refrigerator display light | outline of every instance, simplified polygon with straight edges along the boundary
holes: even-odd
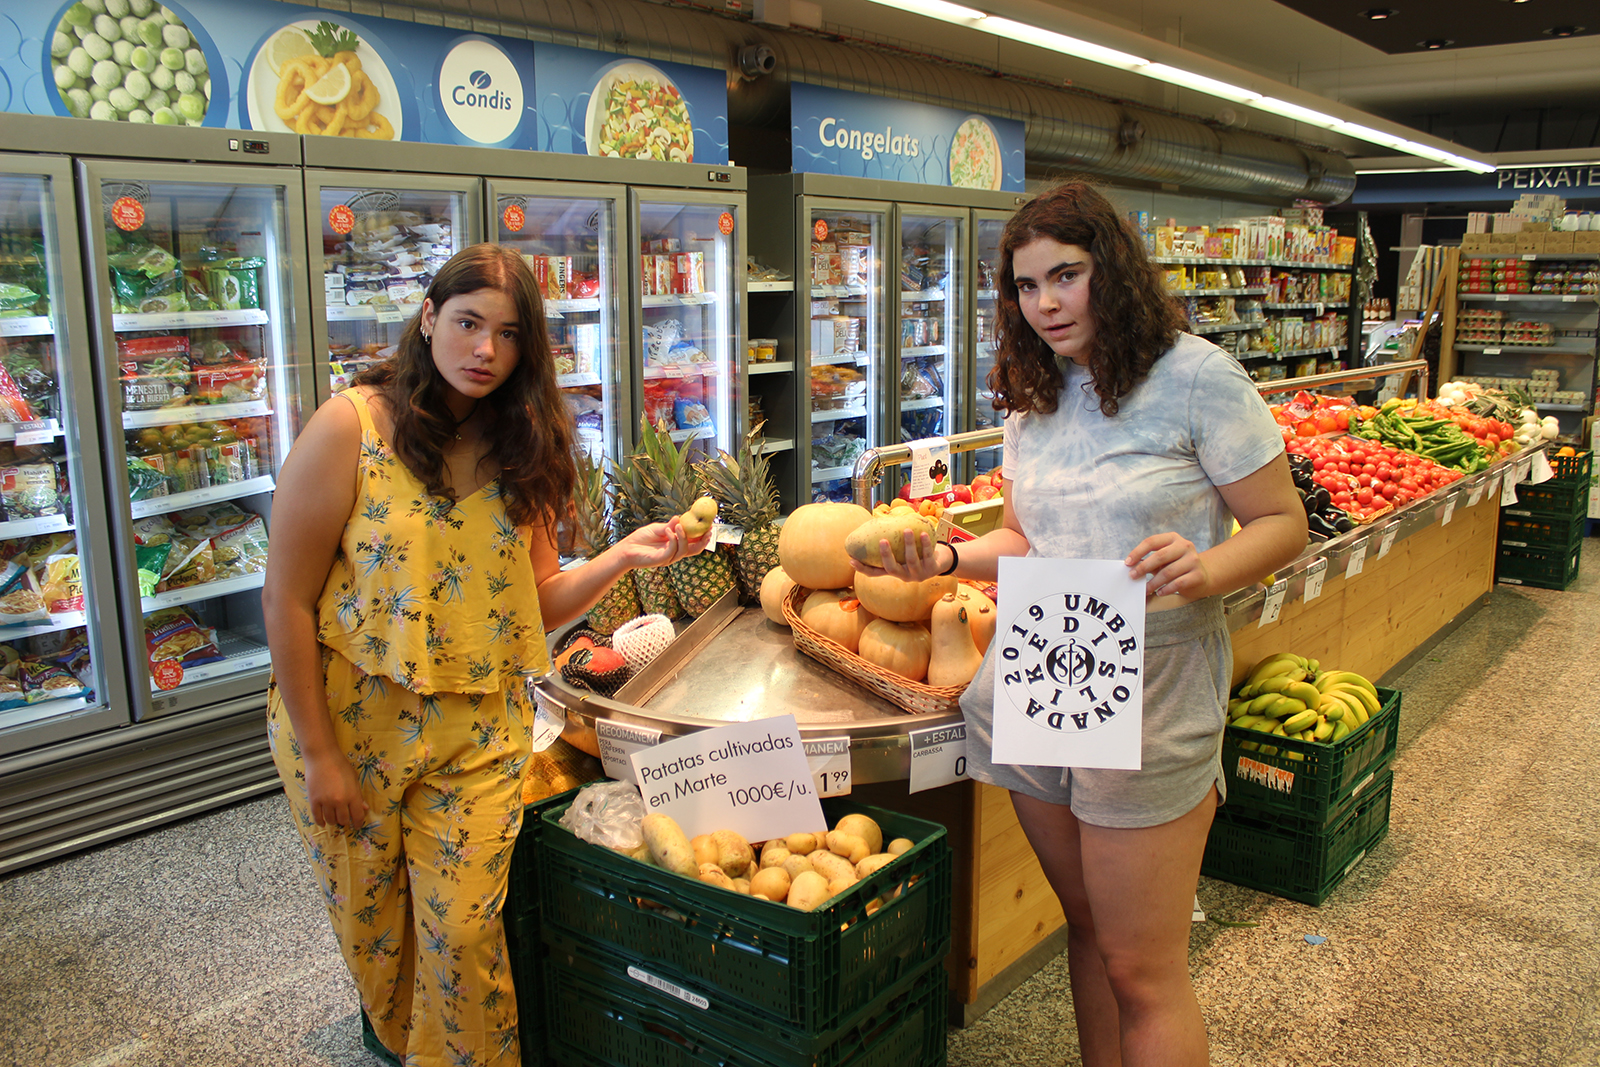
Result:
[[[273,477],[268,474],[240,481],[174,493],[131,502],[131,514],[135,519],[197,507],[201,505],[230,500],[273,491],[275,484]]]
[[[170,590],[141,598],[142,610],[147,613],[165,608],[226,596],[233,593],[249,591],[263,587],[265,575],[263,571]]]
[[[48,316],[28,316],[0,320],[0,337],[53,336],[55,331],[51,320]]]
[[[64,515],[51,515],[33,518],[24,518],[0,522],[0,540],[11,540],[73,530],[75,525]],[[7,639],[0,635],[0,640]]]
[[[274,413],[269,400],[162,408],[123,412],[123,426],[128,429],[165,426],[181,423],[234,420],[244,418],[269,416]]]
[[[922,399],[901,401],[901,410],[915,410],[937,408],[943,406],[945,402],[944,397],[936,396]]]
[[[233,310],[143,313],[119,313],[112,316],[114,332],[123,332],[266,325],[269,321],[268,312],[262,308]]]

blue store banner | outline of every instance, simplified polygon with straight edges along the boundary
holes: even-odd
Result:
[[[107,0],[37,5],[0,0],[0,111],[170,125],[192,125],[430,143],[459,144],[725,164],[728,160],[725,76],[722,71],[668,63],[652,64],[618,55],[264,0],[194,0],[162,6],[153,0]]]
[[[797,172],[821,173],[948,186],[1020,192],[1024,190],[1024,123],[913,102],[797,83],[791,85],[792,169]]]

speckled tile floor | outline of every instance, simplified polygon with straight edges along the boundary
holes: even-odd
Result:
[[[1200,902],[1213,918],[1256,926],[1196,925],[1191,942],[1191,966],[1217,1067],[1600,1067],[1600,723],[1591,692],[1600,650],[1600,541],[1590,539],[1579,583],[1565,593],[1498,586],[1489,604],[1397,681],[1405,695],[1389,834],[1319,909],[1207,879],[1199,887]],[[0,880],[0,1063],[53,1067],[369,1067],[378,1062],[360,1048],[356,997],[345,976],[281,797],[266,797]],[[1078,1065],[1063,957],[1049,963],[970,1028],[949,1031],[949,1067]]]

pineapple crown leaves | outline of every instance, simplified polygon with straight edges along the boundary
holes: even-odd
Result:
[[[666,424],[652,425],[647,418],[641,417],[640,451],[630,457],[628,466],[634,471],[638,490],[648,495],[648,513],[655,521],[665,521],[688,510],[689,506],[700,493],[701,478],[689,459],[690,443],[687,439],[681,446],[672,440],[670,430]]]
[[[598,461],[585,449],[579,448],[574,455],[578,475],[578,479],[572,503],[576,531],[583,541],[586,558],[593,558],[611,544],[613,528],[611,503],[608,494],[608,478],[602,461]]]
[[[777,518],[779,511],[778,495],[770,474],[770,465],[764,450],[764,441],[760,432],[763,424],[758,423],[744,436],[737,458],[724,451],[698,465],[697,469],[710,494],[717,502],[726,519],[734,525],[751,530],[768,525]]]
[[[314,48],[321,57],[329,58],[342,51],[355,52],[359,45],[359,38],[351,31],[331,21],[323,20],[307,34]]]

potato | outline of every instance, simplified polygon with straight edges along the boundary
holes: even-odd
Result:
[[[656,865],[691,878],[698,878],[699,865],[695,859],[694,851],[682,829],[671,816],[657,812],[645,815],[641,823],[641,831],[653,861]]]
[[[691,838],[690,842],[697,864],[717,863],[719,859],[719,851],[710,834],[702,834]]]
[[[894,856],[899,856],[915,847],[915,843],[911,840],[906,838],[896,838],[887,844],[885,851]]]
[[[751,895],[752,891],[751,886],[751,880],[746,878],[740,878],[732,879],[734,889],[743,895]]]
[[[789,850],[780,846],[776,847],[769,843],[768,847],[762,850],[759,866],[759,869],[782,868],[791,855]]]
[[[868,845],[868,855],[884,851],[882,830],[874,820],[865,814],[852,813],[843,816],[835,823],[834,830],[859,837]]]
[[[796,833],[788,836],[786,840],[786,846],[791,854],[803,855],[808,854],[818,848],[818,835],[810,833]]]
[[[730,877],[738,877],[746,874],[755,861],[754,853],[749,843],[735,831],[723,829],[714,831],[710,836],[718,851],[716,861]]]
[[[647,864],[654,864],[648,845],[642,844],[636,848],[631,850],[618,850],[634,859]]]
[[[806,855],[792,855],[780,865],[780,869],[784,870],[792,880],[796,879],[801,873],[813,871],[814,867],[810,857]]]
[[[698,875],[699,881],[733,891],[735,887],[733,881],[717,863],[708,863],[699,864]]]
[[[813,871],[805,871],[793,880],[785,899],[787,904],[800,910],[811,911],[829,898],[828,881],[821,875]]]
[[[808,857],[815,871],[830,881],[848,877],[853,879],[855,875],[854,865],[845,857],[819,850]]]
[[[848,860],[852,866],[874,853],[863,838],[854,834],[836,830],[828,832],[827,839],[828,850],[835,855],[841,856]]]
[[[837,879],[830,882],[827,889],[828,897],[830,899],[854,886],[858,880],[853,875],[849,877]]]
[[[855,867],[857,878],[864,879],[895,860],[898,857],[886,852],[868,856],[858,862]]]
[[[749,891],[752,896],[760,896],[776,902],[786,901],[792,882],[790,876],[780,867],[770,867],[761,870],[750,880]]]

